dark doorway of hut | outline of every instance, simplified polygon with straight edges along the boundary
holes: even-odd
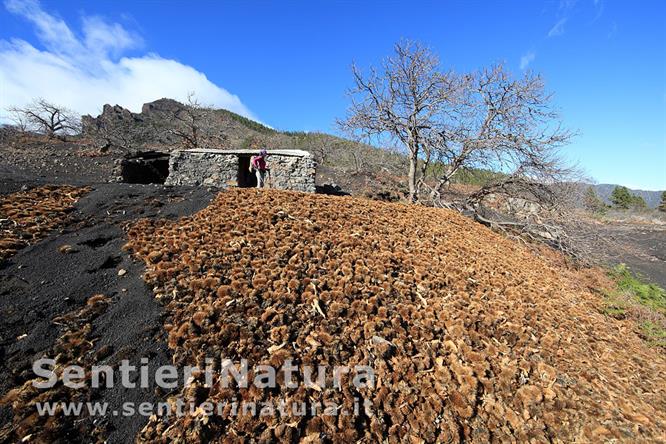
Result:
[[[256,176],[254,172],[250,172],[250,162],[251,156],[247,155],[248,156],[239,156],[237,181],[238,187],[243,188],[251,188],[257,186],[257,181]]]
[[[126,155],[120,162],[120,173],[123,182],[127,183],[150,184],[163,184],[169,173],[169,162],[170,154],[156,151],[143,151]]]

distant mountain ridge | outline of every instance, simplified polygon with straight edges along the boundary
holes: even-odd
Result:
[[[662,191],[656,191],[640,190],[628,188],[632,195],[643,197],[648,207],[653,209],[658,207],[661,201]],[[592,185],[598,195],[605,203],[610,204],[610,197],[615,187],[620,185],[612,184],[595,184],[597,185]]]

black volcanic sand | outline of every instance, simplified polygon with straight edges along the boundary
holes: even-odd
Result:
[[[666,289],[666,230],[641,230],[634,233],[633,243],[641,249],[641,254],[636,254],[621,258],[632,270],[645,277],[649,282],[653,282]]]
[[[639,274],[645,281],[655,283],[661,287],[666,289],[666,226],[647,226],[635,224],[621,224],[607,224],[595,227],[606,242],[601,247],[598,253],[604,262],[611,266],[624,262],[632,271]]]
[[[142,278],[144,265],[131,259],[120,247],[127,241],[122,227],[126,222],[140,218],[175,218],[193,213],[207,206],[216,192],[201,188],[172,188],[159,185],[101,184],[92,186],[92,191],[78,201],[70,224],[36,244],[20,251],[0,266],[0,380],[0,397],[33,377],[32,362],[46,355],[62,332],[62,328],[52,323],[53,318],[82,308],[88,298],[96,294],[104,294],[112,300],[104,313],[93,321],[93,335],[96,339],[94,353],[109,345],[112,353],[97,364],[114,364],[125,358],[138,367],[142,357],[150,359],[151,375],[155,367],[172,363],[165,341],[161,318],[163,311]],[[104,418],[82,418],[91,423],[90,428],[103,427],[107,421],[111,432],[107,442],[130,442],[148,419],[139,415],[127,417],[109,415]],[[108,401],[110,409],[120,409],[123,402],[158,402],[163,395],[152,386],[148,389],[124,389],[117,384],[112,388],[101,391],[101,401]],[[0,429],[11,421],[11,407],[0,407]],[[87,441],[84,436],[62,436],[62,442]],[[63,245],[71,245],[75,252],[64,254],[58,250]],[[117,274],[120,268],[127,271],[122,277]],[[114,379],[119,382],[119,371]]]

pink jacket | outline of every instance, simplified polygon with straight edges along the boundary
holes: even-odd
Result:
[[[251,160],[252,165],[255,169],[260,170],[266,170],[267,166],[265,158],[262,156],[253,156]]]

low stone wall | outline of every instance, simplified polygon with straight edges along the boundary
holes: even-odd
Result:
[[[270,169],[270,175],[269,184],[272,188],[293,190],[315,193],[315,180],[316,168],[314,159],[309,155],[302,157],[291,156],[269,155],[267,159],[268,165]]]
[[[253,150],[236,150],[232,151],[218,150],[187,150],[172,152],[169,164],[169,174],[166,180],[165,185],[200,185],[224,187],[229,186],[239,186],[239,168],[241,160],[257,153]],[[270,177],[268,184],[271,188],[292,190],[308,192],[315,192],[315,180],[316,166],[313,158],[308,152],[299,150],[275,150],[268,153],[267,162],[270,169]]]
[[[176,151],[171,154],[169,165],[169,174],[164,185],[188,185],[195,186],[199,185],[218,186],[220,187],[237,185],[237,177],[239,158],[237,155],[200,152],[180,151]]]

